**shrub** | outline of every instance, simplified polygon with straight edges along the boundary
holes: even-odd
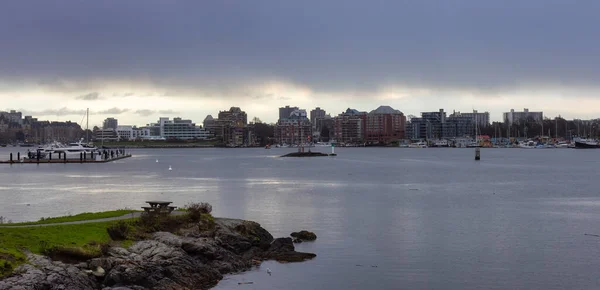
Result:
[[[191,220],[194,222],[198,222],[202,219],[202,215],[205,214],[210,214],[212,211],[212,206],[208,203],[202,202],[200,203],[190,203],[185,207]]]
[[[143,233],[151,233],[161,231],[175,232],[181,228],[181,227],[189,222],[187,215],[181,215],[177,216],[169,215],[156,215],[142,214],[140,218],[136,224],[138,232],[134,233],[138,236],[144,236]]]
[[[46,255],[52,259],[62,261],[68,263],[76,263],[86,261],[90,259],[96,258],[101,256],[101,252],[98,248],[92,247],[94,248],[72,247],[57,246],[45,250],[43,254]]]
[[[107,231],[111,239],[116,241],[125,240],[129,234],[131,229],[129,224],[126,222],[121,220],[114,224],[110,225],[107,229]]]

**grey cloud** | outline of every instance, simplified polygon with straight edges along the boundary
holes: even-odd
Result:
[[[76,97],[76,99],[81,100],[98,100],[100,98],[100,94],[97,92],[92,92],[90,93]]]
[[[101,114],[105,115],[107,114],[116,115],[124,113],[129,111],[129,109],[122,109],[115,107],[109,109],[96,112],[96,114]]]
[[[19,111],[23,112],[24,115],[29,115],[34,117],[43,116],[57,116],[78,115],[82,115],[86,114],[86,110],[75,110],[69,109],[66,107],[62,107],[64,108],[56,109],[50,109],[39,111],[31,111],[24,109],[20,109]]]
[[[180,114],[180,112],[175,111],[168,109],[170,110],[161,110],[157,111],[161,114],[168,115]]]
[[[170,115],[179,114],[179,112],[172,110],[157,110],[159,111],[154,110],[142,109],[143,110],[138,110],[134,112],[137,114],[145,117],[158,113],[164,115]]]
[[[144,110],[139,110],[135,111],[135,113],[141,116],[147,117],[148,116],[152,115],[156,113],[156,111],[152,110],[142,109]]]
[[[237,2],[217,1],[165,2],[164,1],[120,1],[108,11],[102,1],[87,1],[65,6],[40,0],[33,10],[24,0],[5,3],[0,11],[0,34],[4,38],[0,58],[0,78],[25,79],[51,79],[44,85],[59,90],[90,88],[89,79],[130,80],[143,79],[169,91],[192,88],[226,92],[238,85],[263,83],[267,80],[284,80],[319,91],[374,91],[383,86],[396,84],[411,87],[456,88],[487,92],[530,86],[556,85],[597,87],[600,81],[600,38],[596,38],[600,21],[595,14],[600,8],[600,1],[528,0],[483,1],[479,0],[380,1],[336,0],[279,1],[275,0]],[[131,14],[136,14],[136,22],[130,19]]]

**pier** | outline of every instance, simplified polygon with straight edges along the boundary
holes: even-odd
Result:
[[[120,149],[118,150],[104,150],[97,153],[88,153],[82,152],[79,154],[79,158],[67,158],[66,154],[54,153],[55,155],[51,153],[47,156],[41,156],[39,152],[30,154],[26,157],[22,157],[19,151],[15,156],[11,152],[7,161],[0,161],[0,164],[34,164],[57,163],[105,163],[132,157],[132,155],[125,152],[125,150]]]

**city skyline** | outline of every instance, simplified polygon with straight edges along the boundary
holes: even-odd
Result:
[[[277,121],[277,107],[291,105],[306,108],[320,107],[335,114],[350,107],[365,110],[387,104],[411,116],[443,108],[465,112],[473,110],[488,111],[493,121],[501,121],[503,111],[528,108],[545,112],[547,116],[586,119],[600,117],[599,56],[600,41],[596,38],[598,2],[530,1],[385,1],[375,2],[351,1],[304,1],[300,2],[258,1],[253,3],[213,1],[177,2],[152,1],[56,3],[41,1],[17,1],[2,4],[0,11],[0,35],[4,42],[0,60],[0,98],[4,110],[12,109],[47,119],[78,121],[84,109],[91,108],[91,124],[100,125],[104,118],[111,116],[139,125],[162,116],[196,119],[232,106],[244,107],[249,116],[271,123]]]
[[[97,127],[102,128],[104,123],[107,118],[113,118],[118,119],[120,123],[129,125],[142,127],[147,125],[162,117],[189,119],[201,123],[203,119],[210,115],[217,115],[222,108],[217,108],[216,111],[209,112],[205,115],[187,115],[171,110],[159,110],[143,114],[136,113],[131,110],[112,110],[112,109],[95,112],[90,109],[90,117],[89,128]],[[70,121],[78,124],[85,128],[86,122],[85,114],[87,108],[79,110],[70,110],[62,107],[59,111],[60,115],[52,114],[48,110],[40,112],[34,112],[26,110],[10,109],[0,109],[0,111],[8,112],[13,111],[20,112],[24,116],[30,116],[42,120],[62,122]],[[347,108],[368,112],[380,106],[389,106],[386,104],[375,105],[372,107],[363,108],[351,107],[345,107],[340,110],[329,110],[324,107],[317,106],[309,108],[293,105],[286,103],[286,105],[273,108],[274,121],[257,115],[248,114],[248,122],[252,122],[255,117],[259,118],[263,123],[274,124],[279,120],[279,109],[286,106],[299,108],[308,111],[319,108],[324,110],[333,117],[344,112]],[[486,110],[477,109],[464,111],[455,109],[440,108],[450,113],[454,111],[458,113],[472,113],[476,111],[480,113],[490,113],[489,119],[490,123],[497,122],[504,123],[504,115],[512,110],[516,111],[531,110],[531,108],[521,108],[515,107],[501,112],[497,116]],[[535,111],[544,111],[544,118],[552,119],[556,117],[573,120],[591,120],[600,119],[600,115],[587,118],[569,118],[562,114],[554,115],[549,115],[544,110],[534,110]],[[412,116],[417,117],[422,113],[439,111],[439,106],[431,109],[412,113],[390,105],[392,107],[399,110],[407,117]],[[132,123],[128,117],[131,115],[141,115],[133,120],[139,120],[139,123]],[[77,115],[64,114],[60,112],[71,112],[80,114],[77,121]],[[231,106],[243,108],[242,106]]]

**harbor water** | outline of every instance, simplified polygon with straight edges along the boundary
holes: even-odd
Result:
[[[131,149],[132,158],[101,164],[5,164],[0,167],[0,215],[15,222],[35,220],[46,217],[123,208],[141,208],[146,200],[168,200],[178,207],[190,202],[205,201],[213,205],[214,215],[257,221],[277,238],[302,229],[313,231],[318,235],[317,241],[298,244],[296,250],[317,253],[317,258],[308,262],[283,264],[270,261],[251,271],[226,277],[214,289],[600,289],[600,238],[592,235],[600,235],[600,192],[597,179],[600,175],[600,150],[548,149],[529,150],[515,149],[481,149],[481,161],[474,161],[474,149],[336,148],[337,157],[302,158],[276,158],[295,149],[215,149]],[[0,148],[0,156],[6,159],[19,148]],[[272,276],[266,273],[265,268],[271,268]],[[320,151],[328,153],[331,149],[324,147]],[[249,281],[255,284],[237,285]]]

